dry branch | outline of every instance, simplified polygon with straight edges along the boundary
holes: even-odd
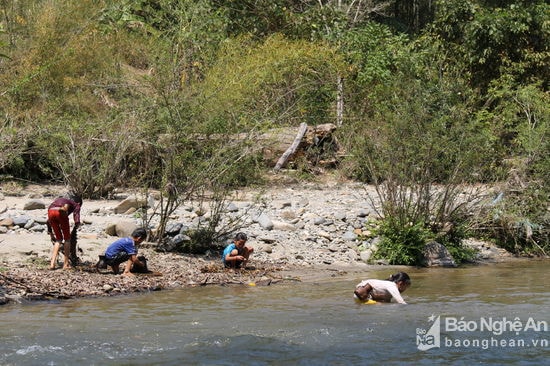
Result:
[[[303,137],[307,130],[307,124],[305,123],[301,123],[298,133],[295,138],[292,144],[279,159],[276,164],[274,168],[275,171],[280,170],[283,165],[285,164],[289,157],[295,153],[302,140]]]

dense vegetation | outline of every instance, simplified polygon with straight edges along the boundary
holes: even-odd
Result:
[[[86,197],[108,196],[117,185],[153,189],[168,186],[165,212],[182,200],[206,191],[222,200],[229,189],[258,182],[266,165],[256,143],[258,134],[274,128],[334,123],[346,154],[336,168],[347,177],[375,184],[383,202],[381,231],[389,247],[406,254],[394,262],[416,263],[417,242],[436,237],[460,253],[460,239],[469,234],[495,238],[505,247],[519,253],[547,254],[549,243],[550,98],[548,94],[550,5],[544,0],[417,0],[369,1],[293,0],[17,0],[0,2],[0,147],[0,174],[20,179],[62,181]],[[471,199],[463,199],[464,185],[470,187],[484,184],[497,188],[498,198],[487,204],[476,202],[482,209],[472,218]],[[306,161],[295,165],[303,176],[313,171]]]

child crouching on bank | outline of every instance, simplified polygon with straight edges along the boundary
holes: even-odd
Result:
[[[132,232],[131,236],[119,239],[108,246],[103,256],[100,255],[100,259],[96,266],[98,270],[101,269],[106,269],[109,265],[112,269],[114,274],[118,274],[120,265],[124,262],[126,262],[122,275],[127,276],[133,276],[132,271],[137,272],[147,272],[147,268],[145,258],[137,256],[138,251],[137,246],[145,240],[147,236],[146,230],[142,228],[137,228]]]
[[[246,243],[248,239],[246,233],[240,232],[236,234],[234,241],[225,248],[222,255],[222,261],[225,268],[245,268],[250,256],[254,250],[251,246],[247,246]]]

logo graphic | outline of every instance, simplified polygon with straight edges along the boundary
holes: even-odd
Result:
[[[537,321],[531,316],[525,321],[518,317],[512,319],[504,317],[481,317],[477,319],[468,319],[464,317],[446,316],[441,320],[441,316],[432,315],[427,318],[431,324],[428,329],[422,328],[416,328],[416,345],[419,350],[424,351],[434,348],[448,347],[459,348],[478,348],[484,350],[490,348],[522,348],[535,347],[548,348],[549,342],[547,337],[548,327],[548,322],[544,320]]]
[[[427,331],[423,328],[416,328],[416,340],[417,348],[423,351],[428,350],[432,348],[440,348],[440,316],[434,317],[436,316],[432,314],[428,319],[433,323]]]

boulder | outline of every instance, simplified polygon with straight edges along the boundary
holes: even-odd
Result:
[[[226,210],[228,212],[238,212],[239,208],[233,203],[232,202],[227,205]]]
[[[191,238],[189,236],[182,234],[178,234],[171,239],[171,243],[176,247],[180,246],[185,242],[191,242]]]
[[[335,221],[346,221],[347,217],[346,213],[344,212],[335,212],[333,216]]]
[[[272,230],[274,225],[272,221],[267,215],[262,213],[257,219],[257,221],[263,229],[268,230]]]
[[[292,224],[278,221],[272,221],[272,227],[274,230],[287,231],[296,231],[296,227]]]
[[[323,217],[318,217],[314,219],[313,224],[316,225],[321,225],[325,223],[326,221],[327,220]]]
[[[105,228],[104,230],[107,235],[112,236],[116,236],[116,225],[114,224],[108,224]]]
[[[24,228],[28,230],[28,229],[32,228],[35,224],[35,222],[32,218],[30,219],[25,223]]]
[[[367,249],[367,250],[360,252],[360,259],[364,262],[368,263],[370,260],[373,253],[374,252],[370,249]]]
[[[285,210],[281,212],[280,215],[281,218],[287,220],[293,220],[297,218],[296,212],[295,212],[291,210]]]
[[[438,242],[433,241],[426,244],[424,248],[422,253],[423,257],[422,263],[426,266],[431,267],[437,266],[444,267],[455,267],[457,266],[452,256],[446,247]]]
[[[357,234],[352,231],[346,231],[342,236],[343,239],[347,241],[353,241],[357,240]]]
[[[170,223],[166,226],[165,233],[165,234],[170,236],[174,236],[180,233],[183,226],[183,223]]]
[[[275,243],[278,240],[274,237],[272,236],[268,236],[266,235],[264,236],[258,237],[258,240],[269,244]]]
[[[270,245],[264,245],[259,248],[258,249],[264,252],[269,254],[273,253],[273,247]]]
[[[130,209],[135,208],[133,209],[145,208],[149,206],[154,205],[153,201],[151,197],[148,199],[144,197],[140,197],[133,195],[128,197],[119,203],[114,209],[114,214],[122,214],[128,212]]]
[[[45,203],[39,200],[30,200],[24,204],[23,210],[30,210],[45,209]]]
[[[138,227],[134,222],[130,221],[120,221],[115,224],[116,231],[116,235],[119,237],[126,237],[131,235],[134,230]]]
[[[0,220],[0,226],[8,227],[12,227],[14,225],[14,221],[13,218],[9,217],[5,218]]]
[[[24,215],[20,215],[22,216],[18,216],[13,219],[13,224],[22,228],[25,227],[25,226],[29,220],[32,220],[31,217]]]
[[[47,216],[46,215],[42,216],[34,217],[34,221],[38,224],[42,225],[46,225],[47,220]]]

